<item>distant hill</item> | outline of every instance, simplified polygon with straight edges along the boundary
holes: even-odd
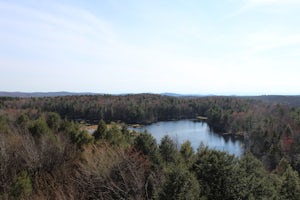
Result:
[[[177,97],[200,97],[211,96],[215,96],[213,95],[207,95],[193,94],[185,94],[171,93],[161,93],[160,95],[164,96]]]
[[[274,103],[285,104],[294,107],[300,107],[300,95],[270,95],[252,96],[239,96],[231,95],[230,97],[239,97],[248,99],[252,99],[259,100],[269,103]],[[208,95],[190,94],[186,95],[188,94],[182,95],[184,94],[168,93],[163,93],[160,95],[175,97],[197,97],[216,96],[214,95]]]
[[[63,92],[35,92],[31,93],[23,92],[10,92],[0,91],[0,96],[5,97],[22,97],[26,98],[33,97],[47,97],[64,96],[70,96],[87,95],[95,95],[98,93],[76,93],[61,91]]]
[[[101,95],[101,93],[94,93],[88,92],[78,93],[62,91],[60,92],[31,92],[33,93],[27,92],[10,92],[0,91],[0,97],[20,97],[24,98],[37,97],[47,97],[66,96],[70,96],[91,95]],[[289,105],[295,107],[300,107],[300,95],[264,95],[260,96],[231,96],[234,97],[259,100],[270,103],[277,103]],[[166,93],[163,93],[159,94],[163,96],[178,97],[186,98],[190,97],[195,98],[200,97],[213,96],[215,95],[210,95],[188,94]],[[121,94],[124,95],[128,95],[126,94]]]
[[[94,93],[88,92],[78,93],[62,91],[60,92],[12,92],[0,91],[0,97],[21,97],[25,98],[34,97],[46,97],[65,96],[70,96],[89,95],[100,95],[104,93]],[[211,95],[206,95],[190,94],[186,94],[168,93],[161,93],[160,95],[164,96],[177,97],[194,97],[213,96]],[[135,94],[133,93],[126,93],[122,94],[116,94],[123,96],[121,95]]]
[[[185,95],[174,93],[162,93],[159,95],[167,96],[176,97],[180,97],[185,96]]]
[[[244,98],[248,98],[258,100],[260,100],[271,103],[277,103],[289,105],[295,107],[300,107],[300,95],[263,95],[261,96],[252,96],[242,97]]]

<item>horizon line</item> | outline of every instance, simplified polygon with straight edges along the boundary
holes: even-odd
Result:
[[[95,92],[83,92],[63,91],[49,91],[45,92],[37,91],[33,92],[21,91],[0,91],[0,96],[6,96],[3,94],[9,94],[14,96],[15,97],[19,97],[18,95],[22,95],[39,94],[49,94],[55,96],[55,94],[62,94],[57,96],[66,96],[71,95],[69,96],[76,95],[126,95],[147,94],[152,94],[170,96],[196,96],[200,97],[209,96],[223,96],[234,97],[234,96],[238,97],[249,96],[249,97],[254,96],[300,96],[300,94],[287,94],[279,93],[259,94],[228,94],[222,93],[224,94],[212,93],[208,94],[202,93],[187,93],[167,92],[133,92],[115,93]]]

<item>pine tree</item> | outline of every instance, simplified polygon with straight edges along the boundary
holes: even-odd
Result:
[[[300,194],[300,183],[298,173],[292,169],[293,168],[289,165],[284,173],[282,177],[282,185],[280,195],[281,193],[281,199],[295,200],[299,200]]]
[[[178,158],[178,154],[177,150],[176,145],[172,139],[167,135],[161,139],[161,143],[159,147],[160,153],[163,160],[167,163],[175,162]]]
[[[194,200],[199,199],[200,189],[199,184],[195,176],[182,166],[174,166],[166,175],[166,179],[162,187],[162,189],[159,195],[159,199],[164,200]]]
[[[101,139],[106,138],[107,128],[107,126],[104,120],[101,119],[98,124],[97,130],[94,133],[95,140],[97,140]]]

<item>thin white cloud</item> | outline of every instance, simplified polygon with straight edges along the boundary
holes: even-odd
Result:
[[[110,24],[104,20],[96,17],[92,14],[86,11],[71,7],[64,7],[58,4],[55,11],[51,10],[41,10],[17,4],[5,2],[0,2],[1,18],[0,25],[2,30],[1,34],[7,37],[2,37],[2,42],[9,41],[18,48],[18,47],[25,48],[34,45],[42,51],[55,48],[59,51],[65,51],[68,53],[76,53],[88,55],[95,54],[101,54],[106,52],[110,48],[118,46],[119,44],[116,34]],[[24,41],[21,43],[13,43],[17,40]]]
[[[39,49],[38,53],[46,55],[50,53],[53,56],[61,57],[63,52],[65,57],[64,59],[68,59],[68,55],[74,56],[78,55],[87,57],[95,62],[103,60],[108,60],[125,64],[133,61],[141,66],[144,61],[151,61],[161,57],[161,53],[168,54],[169,47],[162,43],[160,47],[154,46],[149,48],[141,45],[133,45],[127,42],[122,36],[122,32],[117,31],[114,24],[86,10],[75,7],[54,3],[53,2],[51,7],[43,10],[31,7],[27,5],[23,5],[7,2],[0,2],[0,22],[1,36],[0,43],[9,45],[15,48],[16,51],[26,51],[32,49]]]
[[[133,45],[127,42],[122,36],[122,32],[118,32],[113,24],[97,16],[86,10],[53,3],[50,9],[38,9],[27,5],[5,2],[0,2],[0,39],[0,51],[6,51],[4,48],[8,46],[13,49],[14,54],[23,54],[27,58],[19,58],[12,54],[7,57],[1,56],[0,66],[5,66],[6,74],[11,74],[15,71],[28,71],[27,76],[23,77],[19,80],[23,80],[22,87],[34,88],[35,81],[25,81],[30,75],[39,77],[39,80],[50,83],[53,77],[44,75],[44,73],[55,75],[57,82],[66,87],[63,83],[65,79],[66,72],[69,71],[68,80],[73,79],[66,90],[74,90],[74,86],[78,87],[78,80],[83,78],[85,72],[93,72],[90,79],[97,80],[97,84],[92,85],[111,85],[112,80],[116,80],[117,85],[129,86],[122,82],[125,78],[128,85],[130,83],[132,88],[136,87],[139,81],[143,81],[153,84],[157,88],[159,83],[163,89],[174,82],[185,83],[191,85],[191,80],[196,81],[198,77],[194,77],[194,73],[189,73],[204,68],[210,69],[206,61],[190,61],[190,58],[176,57],[170,47],[163,43],[159,44],[153,44],[153,46]],[[1,79],[1,85],[10,85],[9,79]],[[184,77],[180,80],[176,77],[181,77],[184,73],[187,76],[192,75],[193,78]],[[98,77],[102,75],[106,73],[106,76],[101,78]],[[18,70],[21,66],[22,70]]]
[[[144,16],[136,13],[133,18],[127,17],[129,10],[123,10],[121,5],[122,14],[117,13],[113,21],[109,21],[104,12],[95,13],[86,9],[67,4],[62,4],[57,1],[49,1],[50,6],[40,7],[0,0],[0,67],[6,77],[0,77],[0,84],[3,91],[7,88],[33,88],[32,90],[46,90],[50,88],[54,90],[85,91],[116,93],[127,92],[157,92],[174,91],[190,93],[217,93],[231,91],[233,93],[258,90],[265,91],[277,81],[281,74],[280,72],[272,72],[273,68],[279,68],[285,64],[287,60],[276,60],[271,57],[262,57],[259,53],[294,45],[300,45],[300,38],[297,33],[287,29],[275,34],[268,29],[262,31],[252,27],[248,28],[239,23],[237,33],[229,20],[224,20],[224,26],[213,22],[220,16],[200,15],[195,17],[195,13],[186,12],[181,16],[176,13],[170,13],[161,8],[161,12],[169,16],[161,20],[161,16],[153,16],[153,12],[147,13],[146,8],[144,14],[150,17],[145,20],[140,20]],[[296,80],[296,71],[292,72],[290,80]],[[295,88],[300,88],[294,83],[286,82]],[[269,71],[274,77],[264,77]],[[137,2],[136,9],[141,9]],[[288,76],[291,70],[284,73]],[[125,15],[128,19],[121,19]],[[122,24],[127,22],[130,26]],[[153,8],[157,5],[153,2]],[[138,18],[139,21],[131,21]],[[293,65],[291,60],[289,66]],[[298,59],[294,63],[299,63]]]

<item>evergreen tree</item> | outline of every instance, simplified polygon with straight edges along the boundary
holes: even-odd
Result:
[[[267,199],[278,199],[278,195],[276,189],[279,184],[278,180],[270,178],[269,173],[265,170],[261,161],[256,158],[250,153],[246,153],[246,154],[242,156],[241,160],[239,162],[239,170],[238,179],[236,182],[238,185],[237,199],[253,199],[257,200],[262,199],[260,200]]]
[[[199,184],[197,181],[196,177],[191,173],[183,166],[174,166],[170,171],[166,173],[166,179],[162,187],[162,189],[159,195],[159,199],[164,200],[195,200],[199,199],[200,189]]]
[[[33,136],[35,136],[39,137],[44,134],[49,133],[49,128],[44,118],[40,117],[38,119],[33,122],[29,129]]]
[[[118,146],[126,146],[128,145],[128,141],[127,140],[126,135],[124,135],[122,131],[120,126],[119,125],[115,123],[111,123],[110,128],[109,130],[105,131],[104,130],[104,134],[102,138],[106,139],[111,145]]]
[[[107,128],[107,126],[104,120],[101,119],[98,124],[97,130],[94,133],[95,140],[97,140],[101,139],[106,138]]]
[[[149,156],[150,160],[156,164],[160,163],[159,162],[159,151],[157,143],[154,137],[150,134],[146,132],[142,133],[140,133],[136,138],[134,142],[134,144],[135,148],[141,151],[144,155]]]
[[[183,159],[184,163],[189,167],[193,161],[194,155],[194,151],[191,145],[190,141],[188,141],[184,142],[181,146],[180,150],[180,154]]]
[[[208,149],[208,147],[200,147],[197,154],[194,162],[192,166],[192,170],[196,173],[197,178],[202,188],[202,196],[206,196],[208,199],[223,200],[231,200],[235,199],[237,188],[238,172],[237,159],[232,155],[226,154],[228,153]]]
[[[175,162],[178,158],[178,154],[177,150],[176,145],[172,139],[167,135],[166,135],[161,139],[161,143],[159,147],[160,154],[164,162],[165,161],[167,163]]]
[[[278,175],[282,176],[285,171],[286,171],[289,166],[289,163],[287,159],[286,158],[282,158],[279,163],[276,167],[276,170],[275,168],[274,173],[276,173]]]
[[[27,171],[21,171],[20,173],[15,179],[11,187],[9,192],[11,197],[15,197],[17,199],[22,199],[29,195],[32,191],[33,189],[31,181],[29,176],[28,175]]]
[[[59,131],[58,130],[60,127],[61,121],[61,117],[56,113],[52,112],[47,115],[47,120],[46,120],[49,127],[50,128],[55,131]]]
[[[28,124],[30,120],[28,116],[29,115],[27,115],[23,113],[24,114],[22,114],[18,117],[16,121],[18,125],[22,127],[23,128],[25,128]]]
[[[281,199],[295,200],[299,200],[300,194],[300,184],[299,177],[297,172],[293,170],[291,166],[288,166],[282,177],[282,185],[280,193],[281,197]]]

